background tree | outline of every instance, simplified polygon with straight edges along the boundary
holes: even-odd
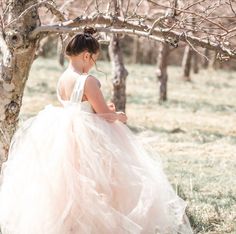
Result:
[[[109,48],[109,53],[113,68],[113,79],[112,83],[113,83],[112,97],[112,101],[115,105],[117,110],[120,111],[124,111],[125,113],[126,97],[126,77],[128,76],[128,72],[124,66],[122,49],[121,49],[119,36],[120,35],[116,34],[111,35],[111,36]],[[114,10],[114,15],[119,16],[121,11],[120,7],[123,5],[119,6],[118,0],[114,0],[113,2]],[[119,2],[122,4],[123,0]]]
[[[158,80],[160,84],[159,93],[159,103],[161,103],[167,100],[167,87],[168,75],[167,71],[168,63],[168,59],[170,51],[169,45],[166,43],[161,43],[159,48],[159,52],[157,60],[157,69],[156,73]],[[173,21],[176,16],[176,10],[178,1],[176,0],[172,0],[171,4],[172,8],[170,10],[166,10],[166,23],[172,23],[168,21]],[[175,45],[174,43],[174,47],[176,47]],[[168,15],[168,19],[167,17]]]
[[[186,45],[184,52],[182,63],[183,75],[183,79],[186,81],[191,81],[190,76],[191,66],[193,54],[193,52],[192,48],[188,45]]]
[[[157,61],[157,68],[156,75],[160,85],[159,92],[159,102],[162,103],[162,102],[167,100],[167,85],[168,75],[167,71],[168,63],[168,57],[170,52],[169,45],[162,43],[161,42],[159,49],[159,51]]]

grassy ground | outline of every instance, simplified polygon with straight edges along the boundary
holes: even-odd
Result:
[[[158,85],[154,73],[155,66],[145,65],[128,65],[129,76],[127,82],[127,110],[129,127],[154,149],[161,157],[167,175],[173,186],[181,197],[188,201],[187,213],[196,233],[218,234],[231,233],[236,233],[236,103],[236,72],[203,70],[198,74],[192,76],[193,82],[184,82],[180,79],[181,69],[177,67],[170,67],[168,71],[169,75],[168,102],[162,105],[158,105]],[[59,67],[56,59],[43,59],[39,58],[33,65],[25,91],[21,115],[22,120],[34,115],[46,105],[52,103],[57,105],[56,92],[56,81],[64,69]],[[111,67],[109,63],[99,61],[98,65],[99,69],[107,73],[107,77],[94,69],[91,73],[96,75],[100,79],[105,96],[107,100],[111,94]]]

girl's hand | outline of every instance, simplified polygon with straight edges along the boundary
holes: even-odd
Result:
[[[108,103],[107,104],[107,105],[109,109],[110,110],[114,112],[116,111],[116,109],[114,103],[110,102]]]
[[[123,112],[119,111],[120,112],[116,112],[118,116],[118,120],[124,123],[126,123],[127,119],[127,115]]]

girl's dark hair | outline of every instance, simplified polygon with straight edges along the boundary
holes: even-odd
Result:
[[[98,42],[96,38],[92,35],[95,34],[97,32],[94,28],[90,27],[85,27],[83,33],[76,34],[69,42],[66,47],[65,52],[66,55],[70,56],[77,55],[82,52],[86,50],[90,53],[92,54],[96,54],[98,51],[100,47]]]

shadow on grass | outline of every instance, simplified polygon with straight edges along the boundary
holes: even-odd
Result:
[[[140,133],[146,130],[160,133],[171,133],[171,131],[167,129],[159,127],[154,126],[148,127],[143,127],[143,126],[141,127],[128,124],[126,125],[135,133]]]

